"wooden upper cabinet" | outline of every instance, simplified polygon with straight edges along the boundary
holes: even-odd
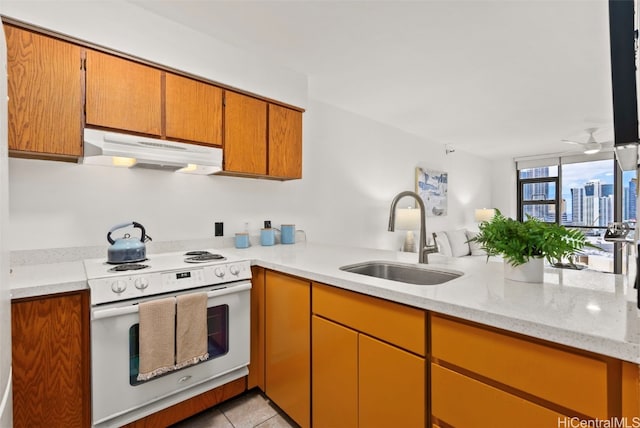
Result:
[[[156,136],[161,136],[162,132],[161,121],[161,71],[157,69],[111,55],[89,50],[86,59],[86,124],[101,127],[129,131]]]
[[[7,47],[9,139],[9,149],[13,151],[76,157],[82,156],[82,87],[81,52],[78,46],[11,26],[4,25]]]
[[[165,100],[166,112],[166,137],[176,139],[203,143],[218,146],[222,146],[222,100],[223,92],[221,88],[174,74],[166,73],[166,96]]]
[[[267,175],[267,103],[261,100],[230,91],[225,91],[224,126],[224,171],[233,173],[263,175]]]
[[[302,113],[292,109],[272,104],[269,104],[269,125],[268,142],[269,155],[268,170],[269,176],[291,179],[298,179],[302,177]]]

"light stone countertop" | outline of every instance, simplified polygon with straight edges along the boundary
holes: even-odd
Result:
[[[234,254],[251,260],[253,264],[335,286],[542,339],[640,364],[640,311],[636,306],[636,292],[624,276],[591,271],[578,271],[546,267],[544,284],[521,283],[503,279],[503,262],[492,261],[486,262],[484,257],[451,258],[435,254],[429,256],[429,268],[464,272],[463,276],[441,285],[423,286],[402,283],[341,271],[340,266],[373,260],[384,260],[417,263],[417,254],[312,243],[298,243],[294,245],[278,245],[270,247],[253,246],[247,249],[224,248],[225,252]],[[82,261],[66,261],[61,263],[13,266],[11,277],[12,299],[50,294],[87,288]]]

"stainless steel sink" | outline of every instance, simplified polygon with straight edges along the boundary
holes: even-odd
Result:
[[[439,270],[424,267],[420,265],[383,261],[368,261],[366,262],[343,266],[338,269],[343,271],[395,281],[420,285],[435,285],[442,284],[457,278],[464,274],[458,272]]]

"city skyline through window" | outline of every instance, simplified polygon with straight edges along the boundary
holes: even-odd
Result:
[[[613,159],[568,163],[550,166],[519,169],[519,218],[525,221],[528,215],[546,222],[557,222],[565,226],[582,229],[589,241],[603,250],[587,249],[579,259],[593,269],[609,272],[614,272],[614,258],[616,251],[614,243],[603,240],[607,226],[616,221],[614,210],[616,204],[615,185],[615,170],[617,166]],[[635,234],[636,222],[636,180],[636,171],[625,171],[621,173],[620,204],[621,209],[620,216],[622,221],[628,223]],[[625,256],[618,251],[619,255]]]

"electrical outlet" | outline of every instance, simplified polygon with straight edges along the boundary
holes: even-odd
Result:
[[[267,220],[265,220],[264,223],[264,228],[271,228],[271,221]]]
[[[223,230],[223,222],[215,222],[215,231],[214,236],[219,237],[217,236],[222,236],[224,235]]]

